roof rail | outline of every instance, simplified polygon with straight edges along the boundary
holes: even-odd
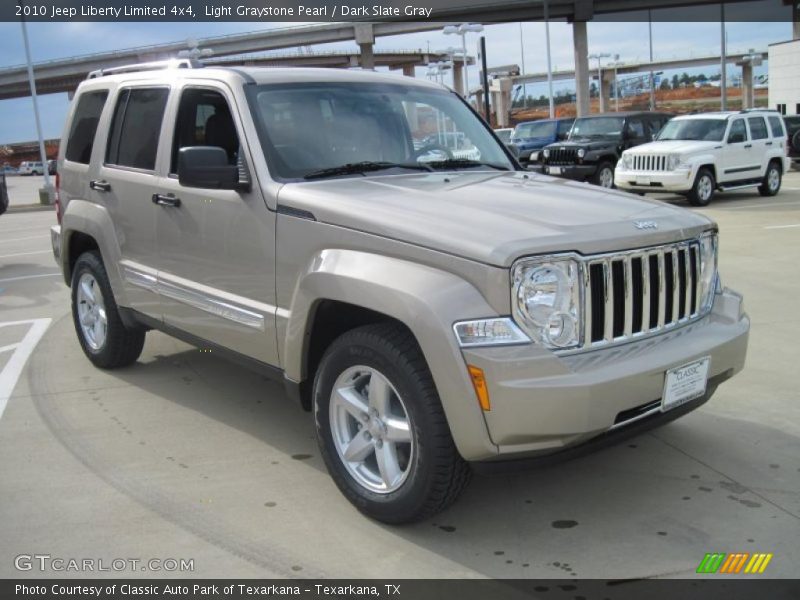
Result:
[[[181,69],[193,69],[202,68],[203,64],[196,59],[184,58],[173,59],[140,63],[91,71],[88,75],[86,79],[92,79],[112,74],[176,68]]]
[[[740,110],[740,113],[759,112],[779,112],[775,109],[767,108],[746,108],[748,109],[744,109]]]

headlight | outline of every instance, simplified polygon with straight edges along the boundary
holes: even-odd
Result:
[[[628,170],[632,169],[633,163],[632,155],[625,153],[623,153],[621,160],[621,165],[623,169]]]
[[[700,237],[700,265],[699,292],[700,303],[699,310],[701,312],[708,310],[713,302],[713,298],[717,288],[717,267],[718,237],[716,232],[709,232]]]
[[[584,148],[580,148],[577,150],[577,154],[578,158],[584,158],[586,151]]]
[[[514,318],[532,340],[549,348],[562,349],[578,346],[580,336],[580,326],[579,263],[573,259],[566,257],[551,257],[544,259],[528,259],[516,263],[512,270],[512,306]]]
[[[491,346],[530,343],[530,338],[522,332],[509,317],[501,317],[458,322],[454,324],[454,331],[461,347]]]
[[[668,156],[667,165],[667,169],[671,171],[677,168],[681,161],[681,157],[676,154],[672,154]]]
[[[545,158],[549,158],[549,157],[550,152],[549,149],[544,149],[542,153],[544,157]]]

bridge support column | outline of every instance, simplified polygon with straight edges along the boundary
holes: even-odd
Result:
[[[588,47],[588,42],[586,22],[580,21],[576,21],[572,23],[573,29],[574,58],[575,68],[576,96],[576,104],[577,116],[580,117],[588,115],[590,111],[590,100],[589,93],[590,89],[589,74]]]
[[[411,77],[415,77],[415,67],[412,63],[408,65],[403,65],[402,70],[404,76]]]
[[[463,68],[463,63],[455,62],[453,64],[453,87],[456,92],[463,96],[465,95],[464,87]]]
[[[601,78],[599,82],[599,90],[600,112],[608,112],[613,110],[611,100],[610,91],[613,79],[613,71],[607,70],[601,70]]]
[[[753,68],[751,62],[745,62],[741,64],[742,70],[742,109],[754,108],[754,97],[753,74]]]
[[[509,116],[511,105],[511,101],[512,79],[505,77],[492,80],[490,83],[490,91],[492,95],[492,104],[495,108],[495,117],[496,127],[501,128],[509,127]]]
[[[375,65],[373,48],[375,40],[373,29],[371,24],[359,24],[354,25],[354,32],[355,40],[360,48],[360,55],[359,59],[361,68],[370,70],[374,70]]]

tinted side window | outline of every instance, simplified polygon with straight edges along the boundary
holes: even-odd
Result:
[[[769,121],[773,137],[784,137],[784,130],[781,117],[776,116],[770,116]]]
[[[83,93],[78,99],[70,130],[65,155],[66,160],[85,164],[89,164],[94,140],[100,117],[108,95],[107,90],[102,91],[90,92]]]
[[[743,119],[737,119],[732,123],[728,137],[728,143],[736,143],[733,141],[737,138],[742,142],[747,140],[747,135]]]
[[[105,161],[109,164],[149,170],[154,170],[159,134],[169,90],[165,88],[139,88],[125,90],[120,94],[114,114]]]
[[[557,128],[557,137],[559,140],[563,140],[567,138],[569,131],[572,127],[573,121],[559,121]]]
[[[645,137],[645,132],[644,121],[638,118],[634,118],[629,120],[627,126],[629,135],[634,138],[641,139]]]
[[[190,88],[183,91],[179,107],[172,149],[171,173],[177,173],[178,152],[181,148],[195,146],[214,146],[223,148],[228,155],[230,165],[236,164],[239,148],[239,141],[234,122],[227,101],[220,93],[212,90]]]
[[[753,140],[763,139],[769,137],[765,121],[763,117],[749,117],[748,120],[750,126],[751,136]]]

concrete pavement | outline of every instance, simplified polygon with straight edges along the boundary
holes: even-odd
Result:
[[[800,394],[797,383],[800,282],[795,275],[800,257],[800,174],[791,173],[780,196],[765,199],[750,190],[721,195],[704,212],[719,221],[722,283],[742,292],[753,324],[745,372],[723,385],[703,408],[669,425],[580,459],[515,475],[476,478],[456,506],[424,524],[391,528],[363,518],[340,494],[325,471],[314,440],[311,416],[289,403],[278,385],[159,333],[149,333],[142,359],[131,368],[107,373],[93,368],[80,352],[69,315],[69,294],[53,265],[46,228],[55,220],[51,213],[19,213],[0,216],[0,322],[53,319],[27,361],[0,421],[0,577],[57,575],[14,569],[15,555],[41,553],[66,558],[192,559],[193,572],[139,570],[111,575],[222,577],[461,577],[622,578],[691,576],[706,552],[774,552],[766,577],[795,577],[800,555]],[[32,324],[0,327],[0,347],[20,341]],[[0,370],[7,366],[9,352],[0,352]]]

